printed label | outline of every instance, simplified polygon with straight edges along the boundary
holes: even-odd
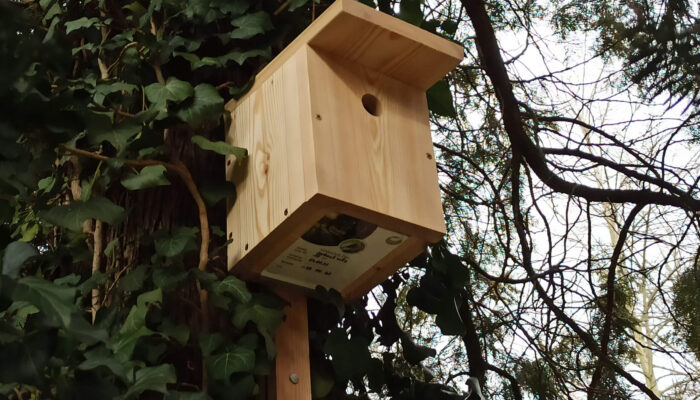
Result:
[[[262,276],[313,289],[318,285],[341,290],[373,266],[405,240],[406,236],[344,214],[335,214],[325,216],[291,246],[279,256],[262,272]]]

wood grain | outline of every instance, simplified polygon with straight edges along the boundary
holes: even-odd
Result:
[[[277,330],[275,340],[277,350],[275,374],[276,383],[275,388],[277,400],[311,400],[312,395],[311,388],[307,306],[306,297],[295,289],[277,288],[276,293],[290,304],[285,310],[285,320]],[[296,384],[290,378],[292,374],[296,374]]]
[[[349,281],[342,291],[346,299],[360,296],[423,250],[427,244],[440,240],[445,229],[431,138],[425,90],[460,62],[462,51],[458,45],[351,0],[338,0],[260,73],[251,91],[238,101],[226,105],[233,119],[226,139],[234,145],[248,149],[249,157],[245,170],[236,170],[235,163],[227,162],[227,178],[237,184],[237,202],[230,208],[227,218],[229,240],[228,263],[233,272],[247,279],[260,279],[260,273],[322,217],[330,213],[343,213],[410,237],[353,283]],[[373,105],[369,111],[362,102],[368,95]]]

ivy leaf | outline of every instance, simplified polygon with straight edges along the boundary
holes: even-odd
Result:
[[[312,398],[316,399],[326,397],[331,391],[334,385],[335,381],[332,370],[317,368],[312,368],[310,372],[310,376],[312,393]]]
[[[334,328],[327,338],[324,347],[324,352],[330,356],[336,376],[342,379],[349,379],[363,375],[366,370],[370,367],[371,359],[369,351],[369,342],[364,338],[356,336],[348,339],[347,334],[342,328]]]
[[[282,310],[266,306],[254,300],[248,303],[238,304],[237,303],[232,321],[237,328],[241,329],[249,322],[253,322],[257,327],[258,331],[262,334],[265,339],[267,353],[269,357],[274,357],[275,353],[274,338],[274,334],[277,328],[282,322],[283,318],[283,314]]]
[[[74,20],[65,22],[66,34],[70,34],[71,32],[79,29],[88,28],[94,25],[100,21],[97,17],[90,18],[84,17]]]
[[[170,181],[164,176],[166,169],[164,165],[152,165],[142,168],[141,171],[136,175],[132,175],[122,180],[121,183],[127,190],[137,190],[154,187],[170,185]]]
[[[273,26],[268,13],[261,11],[259,12],[247,14],[235,19],[230,23],[239,29],[232,30],[230,36],[233,39],[247,39],[270,30],[274,27]]]
[[[239,147],[237,147],[222,141],[213,142],[199,135],[196,135],[191,138],[192,142],[204,150],[214,151],[215,152],[222,155],[232,155],[236,157],[236,163],[239,164],[243,162],[247,158],[248,154],[247,149]]]
[[[190,63],[190,69],[195,70],[207,66],[219,67],[222,66],[220,61],[216,58],[210,57],[204,57],[200,59],[200,57],[192,53],[182,52],[173,52],[173,57],[181,57]]]
[[[147,390],[163,393],[167,393],[167,384],[172,384],[176,383],[176,374],[173,365],[169,364],[165,364],[154,367],[145,367],[136,371],[134,383],[129,388],[125,396],[127,398],[128,398],[138,395]]]
[[[225,353],[211,356],[208,360],[208,370],[212,378],[214,379],[227,380],[233,373],[247,371],[251,371],[255,365],[255,354],[253,350],[243,347],[236,347]]]
[[[23,342],[14,342],[4,346],[0,346],[0,377],[0,382],[7,383],[14,382],[38,386],[42,384],[45,378],[44,369],[52,352],[55,345],[56,336],[44,331],[30,336]]]
[[[218,349],[224,342],[224,336],[220,333],[210,333],[204,332],[199,335],[199,342],[201,351],[203,356],[208,356]]]
[[[114,225],[120,222],[124,215],[124,209],[116,205],[106,198],[93,196],[87,202],[78,201],[74,201],[68,205],[55,207],[47,210],[39,211],[38,216],[46,221],[58,226],[77,231],[81,230],[83,221],[90,219],[96,219]]]
[[[110,113],[104,113],[90,112],[85,117],[85,122],[87,130],[87,136],[88,142],[92,145],[98,145],[105,141],[109,142],[113,146],[118,150],[122,150],[126,147],[128,140],[141,131],[142,127],[140,122],[130,119],[122,122],[116,125],[113,125]]]
[[[207,84],[199,84],[194,89],[194,94],[193,98],[181,104],[175,114],[180,119],[184,122],[194,125],[201,125],[209,122],[213,122],[223,114],[224,110],[224,101],[214,86]]]
[[[179,103],[189,98],[194,94],[194,90],[189,82],[182,81],[174,77],[169,77],[164,85],[158,82],[149,85],[144,88],[144,93],[149,101],[154,104],[160,105],[164,105],[169,102]]]
[[[452,20],[448,19],[444,21],[443,21],[440,26],[443,31],[450,36],[454,36],[456,32],[458,27],[458,23]]]
[[[182,324],[175,324],[171,321],[169,319],[165,319],[161,325],[160,324],[159,330],[162,334],[168,337],[173,339],[182,345],[186,345],[189,339],[190,335],[190,330],[189,326]]]
[[[71,320],[71,314],[75,308],[73,303],[76,293],[76,288],[61,286],[46,280],[32,276],[28,276],[20,279],[17,283],[12,295],[13,299],[17,301],[25,301],[37,307],[49,317],[58,320],[65,327],[69,327]]]
[[[246,303],[251,300],[252,296],[247,287],[245,282],[229,274],[224,280],[213,286],[213,291],[218,294],[223,294],[225,293],[230,294],[241,303]]]
[[[245,0],[229,0],[227,1],[219,2],[214,6],[218,7],[221,12],[233,15],[240,15],[247,11],[250,6],[250,2]]]
[[[164,400],[211,400],[211,397],[205,393],[201,392],[189,392],[173,391],[169,391],[165,396]]]
[[[95,88],[94,95],[94,99],[97,104],[103,104],[105,98],[112,93],[123,92],[130,94],[137,89],[136,85],[131,84],[121,81],[117,81],[109,83],[105,82],[98,84]]]
[[[86,352],[84,354],[85,359],[77,368],[81,370],[91,370],[101,366],[105,367],[112,371],[117,376],[126,382],[126,374],[127,370],[122,362],[116,359],[110,350],[104,347],[100,346]]]
[[[452,118],[456,117],[456,112],[453,105],[453,100],[449,85],[445,79],[439,81],[427,90],[427,100],[429,108],[433,113],[440,116]]]
[[[221,66],[225,66],[231,61],[235,61],[238,65],[242,65],[248,58],[258,57],[271,58],[271,50],[268,46],[267,48],[250,50],[243,52],[234,51],[227,53],[227,54],[217,58],[218,61]]]
[[[292,12],[298,8],[306,4],[309,0],[293,0],[290,4],[288,10],[290,12]]]
[[[211,206],[218,204],[222,200],[228,198],[235,202],[236,196],[236,186],[231,182],[218,182],[220,183],[205,184],[200,189],[200,193],[206,202]]]
[[[176,227],[170,235],[162,231],[157,233],[155,239],[155,249],[157,254],[166,257],[173,257],[191,249],[196,249],[194,242],[199,229],[195,227]]]
[[[406,360],[410,363],[417,366],[420,362],[429,357],[433,357],[436,355],[436,351],[429,347],[416,344],[408,334],[402,331],[401,338],[401,344],[403,349],[403,353]]]
[[[400,0],[399,8],[399,12],[397,16],[399,18],[414,25],[419,26],[423,20],[423,13],[421,9],[422,0]]]
[[[99,342],[106,342],[108,338],[108,332],[104,329],[98,328],[88,322],[84,317],[85,314],[74,311],[71,316],[70,323],[66,330],[70,336],[89,346]]]
[[[24,262],[28,259],[38,254],[38,253],[34,247],[28,243],[21,241],[16,241],[11,243],[5,248],[2,261],[2,274],[6,275],[12,278],[17,278]]]
[[[148,310],[150,304],[157,303],[162,301],[162,292],[160,288],[152,291],[143,293],[137,297],[137,305],[133,306],[114,340],[109,347],[122,359],[126,360],[130,359],[138,340],[144,336],[148,336],[154,333],[146,325],[146,317]]]

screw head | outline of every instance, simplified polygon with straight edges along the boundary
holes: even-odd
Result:
[[[293,384],[297,384],[299,382],[299,378],[297,374],[296,373],[292,373],[289,377],[290,380]]]

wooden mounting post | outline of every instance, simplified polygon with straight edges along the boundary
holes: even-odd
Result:
[[[285,320],[278,329],[276,335],[276,345],[277,349],[275,379],[275,387],[269,400],[311,400],[312,396],[310,377],[310,363],[307,306],[305,295],[297,290],[286,288],[278,288],[276,291],[278,295],[288,302],[289,306],[285,310]]]

